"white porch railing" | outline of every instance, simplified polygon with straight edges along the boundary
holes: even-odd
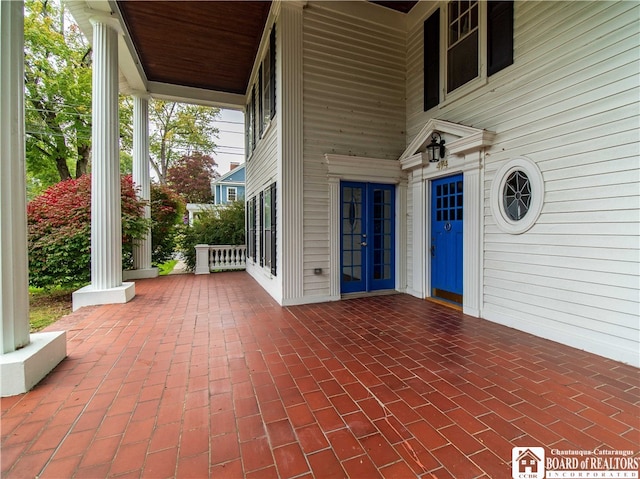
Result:
[[[211,272],[229,270],[241,270],[246,268],[246,245],[210,245],[200,244],[195,246],[196,252],[196,259],[195,274],[208,274]]]

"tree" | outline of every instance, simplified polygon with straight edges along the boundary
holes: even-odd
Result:
[[[25,104],[26,159],[28,172],[39,179],[43,186],[59,181],[81,176],[87,172],[90,154],[91,116],[91,49],[76,25],[70,24],[65,29],[64,14],[59,5],[53,2],[38,0],[26,0],[25,5]]]
[[[150,130],[150,151],[151,163],[161,184],[166,184],[168,169],[184,157],[189,156],[197,151],[206,154],[212,154],[216,146],[214,139],[218,132],[213,123],[219,113],[219,109],[210,107],[177,103],[160,100],[152,100],[150,104],[149,112]]]
[[[189,156],[182,157],[180,161],[169,167],[167,174],[167,182],[187,203],[210,203],[212,200],[211,181],[217,176],[215,169],[218,165],[212,157],[196,152]]]
[[[64,10],[56,0],[25,0],[25,111],[26,155],[29,198],[33,198],[56,182],[79,177],[89,172],[91,151],[92,67],[92,50],[77,25],[66,16]],[[119,109],[122,146],[126,152],[131,150],[132,136],[132,103],[129,97],[121,96]],[[121,157],[125,172],[130,172],[131,156],[124,153]]]
[[[78,286],[90,282],[91,206],[91,175],[85,175],[77,179],[72,179],[57,183],[49,188],[41,195],[29,202],[27,210],[30,285],[38,287],[63,286]],[[149,221],[143,218],[144,202],[138,200],[131,176],[123,176],[121,180],[122,244],[123,268],[132,266],[132,252],[134,240],[143,238],[149,228]]]

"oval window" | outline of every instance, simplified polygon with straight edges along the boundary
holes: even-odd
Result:
[[[503,197],[504,209],[508,217],[515,221],[520,221],[526,215],[529,210],[531,201],[531,188],[529,179],[525,172],[521,170],[516,170],[510,174],[506,180],[503,192]]]
[[[511,234],[520,234],[531,228],[538,218],[542,209],[544,193],[544,187],[542,175],[536,164],[526,158],[517,158],[509,161],[499,169],[493,181],[491,193],[491,210],[497,225],[501,230]]]

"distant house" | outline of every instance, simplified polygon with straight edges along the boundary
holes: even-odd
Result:
[[[231,163],[231,168],[229,172],[214,180],[211,185],[215,205],[223,205],[244,198],[245,194],[245,164]]]

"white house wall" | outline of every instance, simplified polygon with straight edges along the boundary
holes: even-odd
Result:
[[[258,203],[258,194],[277,179],[277,139],[278,115],[276,115],[261,139],[257,142],[256,147],[246,163],[245,201],[255,196]],[[247,260],[247,271],[275,298],[281,298],[281,284],[276,278],[272,276],[269,269],[261,267],[258,261]],[[261,241],[259,233],[257,241]],[[258,252],[260,247],[258,242]]]
[[[304,189],[304,295],[306,302],[330,298],[330,279],[329,194],[325,154],[346,155],[394,160],[398,158],[405,146],[405,36],[402,15],[375,5],[362,2],[309,2],[304,11]],[[314,268],[322,268],[323,274],[314,274]]]
[[[431,117],[496,132],[495,141],[485,156],[483,197],[478,199],[484,202],[482,317],[599,354],[638,365],[640,348],[639,303],[639,188],[639,66],[638,25],[640,6],[635,2],[515,2],[514,64],[489,78],[485,86],[424,113],[423,108],[423,23],[430,7],[419,4],[408,17],[410,27],[407,38],[407,145]],[[538,166],[544,179],[545,196],[541,214],[533,228],[519,235],[504,233],[496,224],[490,208],[491,187],[497,172],[509,159],[526,156]]]

